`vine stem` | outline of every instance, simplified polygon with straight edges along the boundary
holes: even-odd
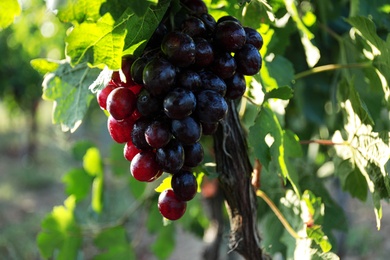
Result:
[[[300,144],[310,144],[314,143],[327,146],[344,145],[348,145],[348,142],[336,143],[330,140],[302,140],[301,139]]]
[[[291,226],[277,207],[273,202],[262,190],[258,189],[256,192],[256,195],[264,200],[274,213],[285,228],[290,234],[290,235],[296,239],[301,239],[303,238],[299,236]]]
[[[364,63],[360,63],[340,64],[331,64],[315,67],[305,71],[295,74],[294,79],[297,80],[314,74],[323,72],[328,71],[340,69],[349,68],[365,68],[371,66],[371,63],[369,62],[362,62]]]

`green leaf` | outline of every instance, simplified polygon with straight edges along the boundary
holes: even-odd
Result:
[[[298,196],[301,194],[299,186],[299,176],[294,166],[291,161],[292,158],[296,158],[302,156],[301,146],[298,141],[298,137],[290,131],[282,129],[277,117],[270,107],[268,103],[265,103],[262,108],[253,126],[249,130],[249,143],[254,149],[254,155],[259,159],[263,166],[269,169],[270,165],[271,165],[277,169],[277,173],[281,174],[284,178],[290,182]]]
[[[70,22],[75,24],[84,22],[85,21],[97,21],[100,17],[100,10],[102,3],[107,0],[68,0],[65,5],[63,5],[58,8],[58,12],[57,16],[62,22],[66,23]]]
[[[127,50],[149,39],[157,27],[169,6],[170,1],[160,1],[158,5],[154,6],[149,6],[142,16],[137,16],[130,7],[125,7],[122,3],[111,2],[104,5],[104,15],[95,22],[86,21],[76,25],[66,39],[67,46],[66,53],[71,59],[71,64],[75,65],[85,61],[93,67],[97,67],[102,69],[106,66],[112,70],[117,70],[121,68],[121,59],[123,52],[128,53]],[[134,4],[140,1],[133,1]],[[140,48],[145,47],[142,44]]]
[[[287,86],[283,86],[275,89],[273,89],[265,94],[265,100],[272,98],[280,99],[284,100],[288,100],[292,98],[293,96],[293,90],[291,87]]]
[[[82,140],[75,143],[72,148],[72,156],[77,160],[78,160],[82,161],[86,153],[90,148],[95,147],[94,143],[90,142],[92,141],[84,140]]]
[[[343,91],[342,88],[351,88],[345,83],[341,84],[338,97],[345,120],[344,125],[344,136],[340,131],[336,131],[332,139],[333,143],[340,144],[335,146],[336,153],[341,160],[348,160],[351,168],[348,172],[356,174],[356,171],[360,172],[365,179],[368,189],[372,194],[375,210],[377,214],[377,222],[378,230],[380,227],[380,216],[381,208],[380,199],[386,198],[387,200],[390,196],[390,182],[388,169],[384,166],[388,164],[390,156],[390,133],[385,131],[383,132],[375,132],[371,126],[364,108],[357,94],[354,94],[349,91]],[[357,178],[351,178],[347,180],[356,182]],[[361,189],[366,189],[366,185],[360,185]],[[353,184],[345,184],[344,186],[352,187]]]
[[[273,61],[268,61],[267,59],[263,62],[263,66],[260,72],[261,80],[257,81],[261,82],[267,92],[269,92],[274,89],[283,87],[291,85],[294,78],[294,69],[292,63],[288,60],[282,56],[277,55],[271,60]],[[259,78],[256,76],[254,77],[257,79]]]
[[[83,159],[83,166],[85,170],[89,175],[94,177],[92,188],[92,200],[91,205],[93,210],[98,213],[101,213],[103,208],[103,186],[104,182],[103,167],[102,161],[99,150],[95,147],[90,147],[87,151]]]
[[[386,41],[382,40],[377,34],[374,22],[367,18],[357,16],[359,17],[353,17],[346,19],[356,30],[370,45],[371,49],[371,53],[374,57],[373,65],[378,70],[376,71],[381,80],[382,84],[381,83],[384,94],[384,97],[387,103],[388,107],[390,107],[390,89],[389,85],[390,77],[390,37],[387,37]]]
[[[319,225],[315,225],[311,227],[308,227],[307,229],[307,233],[308,237],[314,240],[321,248],[323,252],[328,252],[330,251],[332,247],[330,243],[322,230],[321,226]]]
[[[73,195],[65,199],[64,206],[58,206],[54,207],[52,212],[46,216],[42,223],[42,230],[37,237],[37,242],[40,252],[44,258],[51,258],[55,256],[57,260],[77,259],[78,250],[82,243],[82,239],[80,227],[79,227],[74,218],[74,211],[76,203],[76,199]]]
[[[47,59],[39,58],[38,59],[34,59],[30,61],[31,66],[37,71],[41,74],[43,75],[47,73],[53,72],[57,70],[60,64],[58,61],[52,61]]]
[[[155,191],[160,193],[166,190],[171,188],[171,185],[172,175],[170,175],[164,179],[156,189],[155,187]]]
[[[19,4],[17,0],[4,0],[0,1],[0,31],[4,29],[12,24],[15,18],[21,14],[21,9]]]
[[[129,240],[128,242],[126,231],[123,226],[118,226],[106,229],[99,233],[94,239],[94,244],[100,249],[106,251],[99,254],[92,259],[99,260],[110,260],[108,259],[129,260],[136,259],[134,251],[130,245]]]
[[[103,174],[103,166],[99,150],[95,147],[90,147],[86,152],[83,158],[83,166],[86,172],[91,176],[95,177]]]
[[[68,195],[73,195],[76,199],[76,201],[79,201],[86,197],[91,189],[91,187],[93,179],[84,169],[73,169],[67,173],[62,179],[62,180],[65,184],[65,190]]]
[[[172,253],[175,246],[175,234],[174,225],[167,225],[160,229],[159,233],[157,234],[157,238],[151,246],[151,250],[155,255],[158,259],[162,260],[167,259],[171,254]]]
[[[113,70],[117,70],[121,68],[122,54],[125,37],[128,31],[125,29],[126,22],[131,16],[131,14],[125,13],[123,18],[117,23],[110,14],[108,12],[95,23],[85,22],[75,26],[71,33],[67,36],[65,40],[67,44],[66,53],[71,59],[71,64],[74,66],[83,62],[87,62],[90,66],[102,69],[106,66]]]
[[[72,67],[67,62],[62,62],[55,72],[46,75],[43,84],[43,99],[54,101],[53,123],[61,124],[62,130],[74,132],[81,123],[91,101],[94,97],[88,89],[89,85],[93,83],[99,73],[99,69],[90,69],[85,63]]]

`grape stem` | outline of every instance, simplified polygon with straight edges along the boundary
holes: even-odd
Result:
[[[362,62],[364,63],[360,63],[340,64],[331,64],[315,67],[305,71],[295,74],[294,79],[297,80],[318,73],[335,70],[347,68],[366,68],[372,65],[371,62]]]
[[[264,200],[266,203],[271,209],[282,224],[289,233],[290,235],[296,239],[301,239],[303,238],[299,236],[291,226],[283,215],[277,207],[273,202],[262,190],[258,189],[256,192],[256,195]]]

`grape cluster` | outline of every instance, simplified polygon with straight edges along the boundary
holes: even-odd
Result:
[[[166,22],[161,22],[148,43],[141,57],[124,56],[122,62],[122,71],[126,80],[121,80],[118,72],[114,72],[108,85],[96,95],[101,108],[109,112],[108,130],[113,140],[119,143],[124,143],[124,157],[130,162],[130,172],[135,179],[142,182],[151,182],[157,179],[165,172],[172,174],[171,188],[161,193],[158,202],[158,208],[164,217],[171,220],[179,219],[185,212],[187,202],[195,196],[198,184],[191,170],[203,161],[204,151],[199,141],[202,135],[212,135],[217,129],[220,121],[224,119],[228,108],[226,100],[240,98],[246,90],[245,75],[254,75],[260,71],[262,59],[259,51],[263,43],[261,35],[254,29],[242,26],[238,20],[231,16],[225,16],[216,21],[208,12],[206,5],[200,0],[181,0],[182,9],[175,17],[175,23],[171,26]]]

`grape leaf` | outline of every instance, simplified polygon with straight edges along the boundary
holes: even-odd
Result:
[[[282,128],[275,114],[271,109],[268,103],[264,103],[262,108],[253,126],[249,130],[249,143],[254,149],[254,154],[267,169],[269,169],[271,165],[277,169],[277,173],[281,174],[285,180],[289,180],[298,196],[301,194],[299,186],[299,176],[294,166],[291,161],[292,158],[296,158],[302,155],[301,147],[298,141],[298,137],[290,131],[282,129]]]
[[[332,141],[337,144],[335,148],[337,154],[340,159],[348,162],[343,164],[343,179],[354,181],[358,180],[360,185],[361,189],[368,189],[372,194],[375,210],[377,217],[377,227],[380,228],[380,223],[381,209],[380,200],[384,198],[388,199],[390,196],[390,182],[388,169],[386,167],[390,160],[390,132],[375,132],[370,124],[370,120],[367,119],[367,113],[360,99],[358,94],[350,95],[353,90],[352,85],[346,82],[342,82],[339,87],[338,96],[345,119],[343,135],[339,130],[333,136]],[[349,174],[357,174],[358,171],[365,179],[366,185],[361,184],[361,178],[349,178]],[[356,194],[358,192],[351,190],[357,188],[350,184],[344,183],[344,188],[349,188],[349,191]],[[348,87],[350,91],[342,90]]]
[[[106,251],[97,255],[92,259],[98,260],[121,259],[126,259],[131,260],[136,258],[134,251],[130,245],[129,240],[128,242],[126,231],[123,226],[115,226],[117,227],[112,227],[104,230],[97,235],[94,239],[94,244],[100,249]]]
[[[43,82],[43,99],[54,101],[53,123],[61,124],[62,130],[74,132],[80,124],[88,108],[89,104],[94,97],[90,92],[88,88],[91,83],[95,80],[99,73],[99,69],[91,69],[84,63],[71,68],[69,63],[62,61],[59,65],[58,69],[54,72],[46,75]]]
[[[170,1],[160,1],[158,5],[150,5],[142,16],[137,16],[130,7],[125,7],[122,5],[115,5],[116,1],[102,5],[104,15],[95,22],[86,21],[76,25],[66,39],[67,46],[66,51],[71,60],[73,66],[85,61],[93,67],[97,67],[102,69],[106,66],[112,70],[117,70],[121,68],[121,58],[124,52],[136,45],[149,39],[157,27],[169,6]],[[140,48],[145,46],[141,44]]]
[[[50,258],[56,255],[56,259],[60,260],[77,259],[78,250],[82,243],[82,239],[81,230],[74,218],[74,213],[76,202],[76,198],[73,196],[69,196],[65,201],[63,206],[58,206],[54,207],[51,213],[46,216],[42,223],[42,230],[37,237],[37,243],[41,253],[44,258]]]
[[[81,23],[85,21],[97,21],[100,17],[100,8],[103,2],[107,0],[68,0],[65,4],[58,6],[58,12],[57,16],[61,21],[66,23],[69,22],[76,24]]]
[[[13,22],[15,17],[19,16],[21,13],[21,9],[19,4],[17,0],[3,0],[1,1],[0,2],[0,31],[11,25]]]
[[[51,61],[47,59],[39,58],[38,59],[34,59],[30,61],[31,66],[37,71],[43,75],[44,75],[47,73],[53,72],[58,69],[59,65],[59,63],[55,61]]]
[[[273,89],[277,88],[291,85],[294,78],[294,70],[293,66],[290,61],[282,56],[278,55],[271,60],[266,59],[263,63],[263,66],[260,73],[262,79],[257,81],[261,82],[267,92],[271,91]],[[254,77],[258,80],[258,75]]]
[[[386,42],[377,35],[375,26],[374,22],[367,18],[358,16],[359,17],[353,17],[346,19],[369,44],[371,47],[371,52],[374,56],[373,65],[377,70],[377,73],[381,80],[384,94],[388,107],[390,107],[390,89],[389,85],[390,77],[390,36],[387,37]]]
[[[285,100],[291,99],[293,96],[293,90],[291,87],[287,86],[283,86],[275,89],[273,89],[265,94],[265,100],[272,98],[275,98]]]
[[[101,213],[103,208],[103,183],[104,185],[103,166],[102,161],[99,150],[95,147],[90,147],[87,151],[83,158],[83,165],[84,169],[89,175],[94,177],[92,185],[92,200],[91,205],[93,210],[98,213]]]
[[[91,187],[93,179],[84,169],[79,169],[75,168],[77,169],[73,169],[66,174],[62,179],[62,180],[65,184],[65,190],[68,195],[73,195],[76,199],[76,201],[79,201],[86,197],[91,189]]]
[[[159,186],[155,188],[155,191],[160,193],[168,189],[171,189],[171,183],[172,177],[170,174],[168,177],[164,178],[164,179],[160,184]]]

